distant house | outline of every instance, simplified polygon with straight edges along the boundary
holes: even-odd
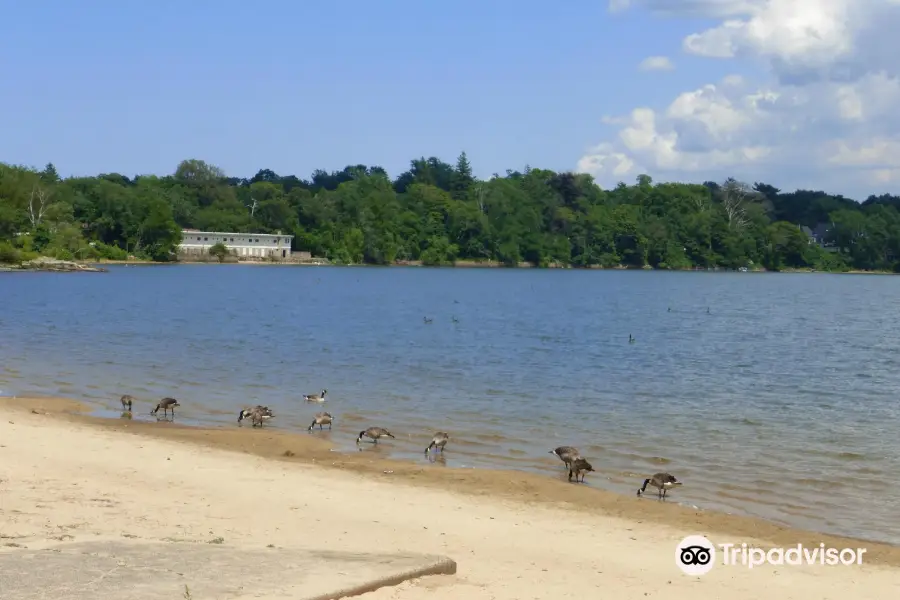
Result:
[[[224,244],[230,253],[240,258],[250,259],[255,258],[271,258],[284,260],[292,258],[291,243],[293,236],[278,234],[208,232],[191,229],[182,229],[183,238],[179,248],[179,255],[186,257],[202,255],[208,255],[209,248],[218,243]]]
[[[811,244],[816,243],[816,240],[812,230],[808,227],[804,225],[800,225],[800,229],[808,238],[808,244],[813,245]]]
[[[810,245],[815,244],[823,248],[830,248],[834,246],[833,242],[829,241],[828,237],[832,227],[832,223],[819,223],[812,229],[804,225],[800,227],[801,231],[808,236],[808,242]]]

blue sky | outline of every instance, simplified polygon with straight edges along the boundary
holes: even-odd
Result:
[[[555,9],[537,0],[456,1],[452,2],[331,0],[327,2],[206,0],[138,2],[37,1],[8,3],[3,10],[7,24],[0,39],[3,74],[0,108],[8,118],[0,143],[0,160],[41,166],[51,160],[63,174],[172,172],[181,158],[198,157],[218,165],[230,174],[252,176],[260,167],[307,177],[315,168],[339,169],[350,163],[379,164],[396,176],[414,157],[436,155],[450,162],[464,149],[480,176],[530,165],[563,170],[574,169],[584,150],[602,136],[601,114],[622,112],[659,95],[670,97],[684,84],[683,75],[639,73],[635,67],[647,54],[663,53],[688,30],[670,23],[644,20],[640,14],[609,15],[604,4],[586,0],[562,3]]]
[[[167,174],[184,158],[200,158],[221,167],[231,176],[251,176],[261,167],[306,178],[315,169],[335,170],[358,163],[383,166],[393,177],[407,168],[412,157],[436,155],[450,162],[464,149],[479,176],[530,166],[591,172],[608,188],[619,175],[631,183],[638,168],[658,178],[701,180],[728,173],[686,161],[639,160],[645,148],[621,142],[622,123],[603,124],[602,116],[627,117],[635,107],[651,107],[659,114],[680,95],[736,73],[765,80],[767,65],[749,52],[725,61],[683,50],[685,36],[714,28],[722,21],[721,10],[700,10],[713,0],[673,0],[665,6],[689,6],[680,14],[661,16],[653,11],[661,0],[633,0],[631,9],[611,14],[604,0],[573,0],[553,5],[535,0],[458,0],[453,2],[333,0],[315,2],[210,0],[135,2],[102,0],[7,2],[1,7],[5,25],[0,41],[0,108],[5,119],[0,142],[0,161],[38,166],[52,160],[63,175],[105,172]],[[676,70],[644,72],[637,67],[643,59],[656,54],[673,58]],[[617,153],[634,158],[635,167],[613,169],[606,158]],[[748,169],[748,175],[782,178],[777,171]],[[687,149],[700,147],[682,134],[679,142]],[[607,154],[588,151],[600,143]],[[719,7],[737,0],[720,0]]]

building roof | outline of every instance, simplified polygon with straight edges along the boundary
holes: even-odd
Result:
[[[182,232],[190,233],[194,235],[199,234],[225,236],[259,236],[272,237],[293,238],[294,235],[278,233],[272,234],[248,232],[227,232],[205,231],[194,229],[182,229]]]
[[[823,237],[829,233],[832,228],[830,223],[818,223],[814,229],[814,233],[818,236]]]

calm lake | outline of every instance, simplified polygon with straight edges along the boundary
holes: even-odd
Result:
[[[327,410],[335,416],[335,430],[313,434],[330,440],[337,451],[356,452],[355,435],[370,425],[388,427],[398,438],[363,450],[442,467],[500,467],[545,473],[566,485],[563,464],[547,450],[562,444],[577,446],[599,472],[587,475],[588,484],[633,496],[645,476],[666,469],[686,483],[671,499],[698,507],[759,516],[790,525],[900,544],[900,502],[891,485],[900,471],[900,323],[896,313],[900,277],[810,274],[690,273],[597,271],[181,265],[110,268],[109,274],[15,273],[0,275],[0,395],[45,394],[89,399],[101,415],[118,416],[120,394],[136,396],[135,419],[154,420],[148,412],[163,395],[180,398],[180,422],[235,427],[238,409],[258,402],[272,406],[277,416],[266,426],[304,432],[316,411]],[[427,459],[422,452],[436,429],[452,434],[443,460]],[[325,405],[303,403],[301,394],[329,390]],[[657,500],[653,491],[634,502]]]

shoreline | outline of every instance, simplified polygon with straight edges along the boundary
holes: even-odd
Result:
[[[425,265],[418,261],[397,261],[391,264],[377,265],[363,263],[343,264],[327,262],[327,259],[314,258],[300,262],[286,261],[228,261],[220,262],[216,260],[183,260],[163,262],[147,260],[118,260],[108,259],[60,261],[83,267],[70,269],[59,269],[6,264],[0,264],[0,272],[91,272],[95,268],[102,270],[103,265],[149,266],[200,265],[237,265],[299,267],[356,267],[381,268],[494,269],[526,269],[549,270],[600,271],[641,271],[717,273],[738,273],[737,269],[717,268],[710,269],[696,268],[674,269],[657,269],[649,266],[635,267],[621,265],[610,267],[604,267],[597,265],[586,267],[558,264],[552,264],[543,266],[522,262],[515,266],[509,266],[497,261],[460,260],[451,264],[433,265]],[[852,269],[845,271],[821,271],[809,268],[801,269],[790,268],[777,271],[771,271],[764,269],[754,269],[745,272],[749,274],[771,273],[794,274],[872,275],[900,275],[897,271],[869,271]]]
[[[185,444],[258,457],[274,464],[298,465],[358,476],[370,481],[383,480],[388,474],[391,482],[423,489],[451,491],[478,501],[498,501],[537,508],[562,509],[587,518],[612,518],[654,527],[673,527],[690,532],[742,541],[759,540],[770,547],[788,547],[801,543],[805,546],[867,547],[866,564],[900,567],[900,548],[886,543],[791,528],[757,518],[696,509],[672,503],[658,502],[652,495],[642,499],[561,481],[551,476],[506,470],[453,468],[372,457],[368,453],[346,454],[331,452],[329,442],[305,433],[290,433],[265,429],[188,426],[166,422],[153,423],[83,415],[91,408],[76,400],[57,398],[18,398],[2,397],[0,407],[26,415],[34,413],[51,417],[55,421],[79,424],[98,430]]]
[[[132,260],[104,260],[83,261],[91,265],[102,265],[106,264],[123,265],[157,266],[172,265],[256,265],[306,267],[359,267],[382,268],[494,269],[572,270],[577,271],[639,271],[672,272],[723,273],[737,273],[736,269],[704,269],[700,268],[680,269],[655,269],[651,267],[630,267],[621,265],[613,267],[603,267],[595,265],[588,267],[576,267],[569,265],[558,265],[536,266],[530,263],[521,263],[515,266],[508,266],[496,261],[484,261],[462,260],[446,265],[424,265],[419,261],[399,261],[388,265],[320,263],[314,260],[302,262],[239,261],[235,262],[201,261],[185,261],[163,262]],[[764,269],[755,269],[745,272],[749,274],[771,273],[776,274],[822,274],[845,275],[900,275],[890,271],[869,271],[861,270],[835,271],[821,271],[813,269],[786,269],[779,271],[771,271]]]

